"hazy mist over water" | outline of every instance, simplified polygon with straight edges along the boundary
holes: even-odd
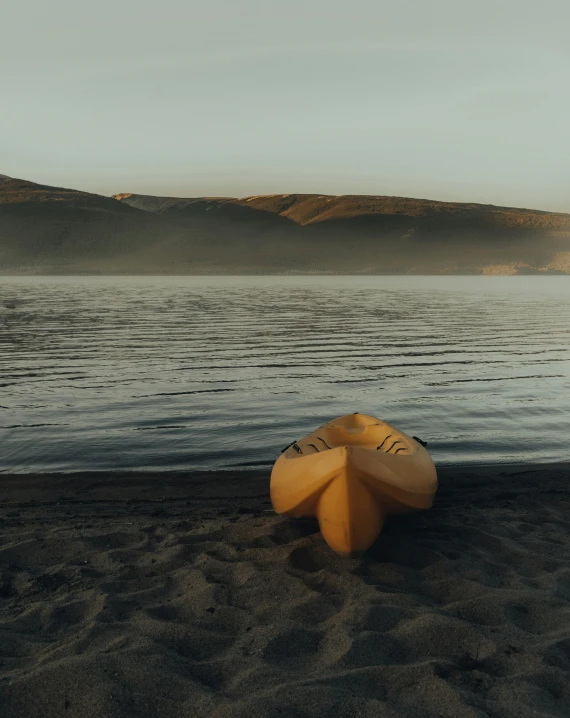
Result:
[[[357,411],[375,415],[427,441],[436,464],[567,460],[570,399],[570,279],[566,277],[0,277],[0,471],[220,468],[270,466],[282,447],[336,416]]]

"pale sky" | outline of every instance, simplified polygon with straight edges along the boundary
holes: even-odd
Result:
[[[236,196],[271,193],[383,194],[457,201],[471,201],[570,212],[570,1],[564,0],[290,0],[278,3],[267,0],[96,0],[2,0],[0,11],[0,173],[44,183],[106,194],[126,192],[181,196],[227,195]]]

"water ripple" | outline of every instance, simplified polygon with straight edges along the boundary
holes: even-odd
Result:
[[[120,277],[0,277],[0,299],[16,302],[17,310],[0,310],[0,471],[202,468],[269,466],[285,445],[331,417],[355,411],[373,413],[427,440],[437,463],[466,462],[556,461],[568,458],[566,418],[570,409],[570,280],[566,277]]]

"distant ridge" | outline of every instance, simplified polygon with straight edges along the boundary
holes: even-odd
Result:
[[[274,194],[240,198],[220,197],[179,198],[123,193],[107,197],[75,190],[41,185],[0,175],[0,273],[25,273],[240,274],[255,273],[278,274],[534,274],[547,273],[570,274],[570,214],[469,203],[456,203],[398,197],[358,195]]]
[[[505,207],[486,204],[449,202],[388,196],[356,195],[280,194],[259,195],[241,198],[218,197],[184,198],[162,197],[126,193],[113,195],[113,198],[137,208],[153,212],[180,212],[187,208],[202,203],[241,206],[286,217],[301,225],[325,221],[362,217],[397,216],[407,217],[454,216],[463,219],[477,219],[490,225],[505,227],[520,226],[521,222],[537,227],[553,228],[569,226],[570,215],[530,209]]]

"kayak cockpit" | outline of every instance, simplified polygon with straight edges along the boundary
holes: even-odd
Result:
[[[344,446],[355,446],[372,451],[380,451],[390,454],[398,455],[413,454],[416,450],[415,442],[410,441],[408,437],[391,426],[373,417],[361,414],[352,414],[332,421],[324,425],[318,430],[291,445],[287,451],[287,457],[292,458],[337,448]]]

